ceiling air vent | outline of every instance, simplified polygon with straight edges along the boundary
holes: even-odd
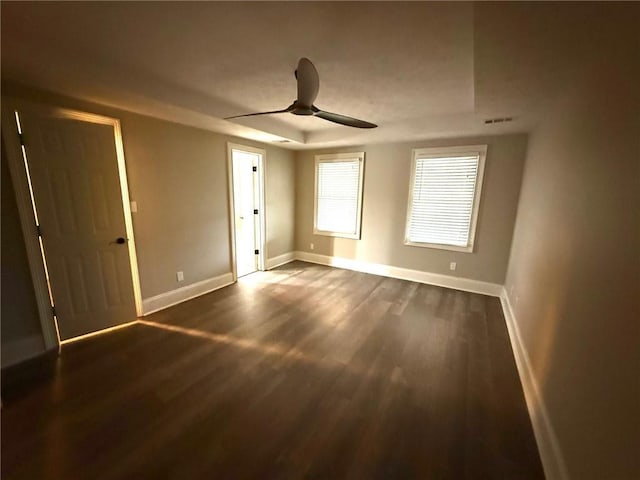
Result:
[[[273,140],[272,143],[290,143],[290,140],[282,139],[284,140]]]
[[[500,117],[496,118],[488,119],[484,120],[485,125],[486,124],[490,124],[499,123],[509,122],[513,121],[513,117]]]

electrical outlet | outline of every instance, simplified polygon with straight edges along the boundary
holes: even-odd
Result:
[[[138,210],[137,203],[136,201],[130,201],[130,209],[131,213],[137,213]]]
[[[314,243],[310,243],[310,250],[314,250]]]
[[[451,269],[449,270],[455,271],[457,266],[457,263],[455,262],[450,262],[449,268]]]
[[[182,282],[184,279],[184,273],[182,271],[178,271],[176,274],[176,277],[178,282]]]

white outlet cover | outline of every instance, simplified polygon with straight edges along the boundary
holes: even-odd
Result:
[[[184,280],[184,275],[182,271],[180,271],[176,273],[177,281],[179,282]]]
[[[314,244],[312,243],[310,243],[310,249],[313,250],[314,250]]]
[[[132,213],[136,213],[138,210],[137,206],[137,202],[135,201],[131,201],[130,204],[130,209]]]
[[[457,264],[456,262],[450,262],[450,270],[454,271],[455,269],[456,271]]]

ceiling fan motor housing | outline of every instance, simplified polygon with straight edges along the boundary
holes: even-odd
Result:
[[[312,107],[302,106],[304,105],[299,105],[297,101],[295,101],[292,107],[291,113],[298,115],[309,116],[314,115],[315,112]]]

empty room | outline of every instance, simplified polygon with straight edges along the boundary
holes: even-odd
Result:
[[[640,8],[637,2],[1,2],[1,21],[1,429],[1,479],[448,479],[632,480],[640,478]]]

